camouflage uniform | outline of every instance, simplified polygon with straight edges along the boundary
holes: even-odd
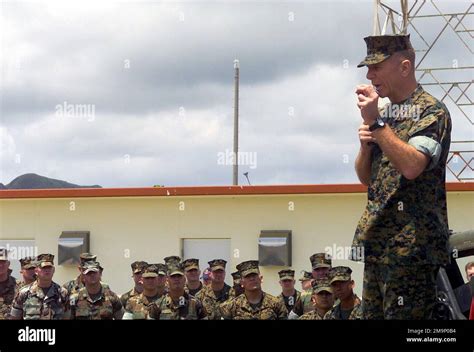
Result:
[[[279,299],[265,292],[261,291],[262,296],[261,301],[257,304],[251,304],[248,300],[245,292],[229,302],[225,305],[222,306],[221,312],[224,319],[245,320],[286,320],[288,316],[288,312],[283,302]],[[259,267],[259,262],[255,260],[251,260],[240,263],[237,267],[243,279],[252,274],[260,274]]]
[[[129,299],[125,308],[125,312],[123,318],[125,320],[137,320],[150,319],[149,315],[149,311],[153,304],[166,294],[166,292],[163,294],[159,294],[159,293],[152,297],[146,296],[144,292]],[[166,266],[163,264],[152,264],[145,268],[142,274],[142,278],[150,277],[155,278],[161,275],[166,275]]]
[[[312,291],[313,295],[317,295],[323,291],[325,291],[328,293],[332,294],[332,289],[330,286],[330,281],[326,278],[325,278],[313,281],[312,286]],[[310,312],[304,314],[297,319],[302,320],[323,320],[325,314],[320,315],[320,314],[317,310],[317,308],[315,304],[314,306],[314,310]]]
[[[119,297],[107,287],[101,284],[101,290],[99,295],[93,299],[88,292],[86,287],[84,287],[70,297],[68,307],[70,310],[69,314],[71,320],[110,320],[114,319],[118,320],[122,318],[123,310]]]
[[[321,316],[320,316],[318,312],[315,310],[312,311],[307,313],[306,313],[299,317],[298,320],[322,320],[325,318]]]
[[[199,270],[199,260],[195,258],[189,258],[191,259],[187,259],[182,263],[184,267],[185,272],[189,270],[193,270],[194,269]],[[195,289],[191,289],[189,288],[187,283],[186,282],[185,288],[185,292],[189,293],[190,295],[195,296],[200,292],[203,287],[203,286],[202,282],[199,282],[199,286]]]
[[[291,312],[298,316],[301,316],[306,313],[310,312],[314,309],[313,304],[311,299],[312,293],[312,291],[313,290],[309,289],[302,292],[301,292],[299,297],[296,301],[294,306]]]
[[[343,316],[346,315],[342,311],[341,305],[341,301],[337,300],[333,307],[325,314],[324,319],[327,320],[358,320],[363,319],[361,301],[353,292],[354,301],[354,305],[347,317]],[[352,270],[348,267],[344,266],[338,266],[331,269],[329,276],[331,286],[334,282],[339,281],[347,282],[352,280],[351,277]]]
[[[80,289],[84,288],[84,284],[82,280],[82,274],[81,274],[76,277],[76,278],[65,283],[63,286],[68,292],[69,295],[71,295],[78,292]],[[90,253],[81,253],[80,256],[80,266],[78,266],[82,269],[87,262],[95,262],[97,258],[97,256]]]
[[[354,293],[355,302],[356,302],[348,318],[348,320],[359,320],[363,319],[361,303],[361,300]],[[325,320],[340,320],[342,319],[340,301],[337,301],[333,307],[325,314],[324,319]]]
[[[35,267],[36,258],[34,257],[26,257],[19,260],[20,262],[21,268],[22,270],[26,270],[31,269]],[[16,280],[16,292],[17,292],[23,287],[32,283],[33,282],[27,283],[23,280],[25,279],[20,279]],[[35,276],[35,281],[36,279],[36,274]]]
[[[12,305],[11,314],[12,318],[28,320],[61,320],[66,318],[66,307],[68,296],[67,291],[55,282],[52,282],[47,292],[42,288],[38,286],[39,279],[33,283],[24,287],[19,291],[14,300]],[[39,254],[35,265],[43,268],[49,266],[54,267],[54,255],[50,254]]]
[[[368,204],[356,228],[353,244],[353,260],[365,260],[363,296],[363,304],[364,314],[367,319],[425,319],[430,316],[436,297],[436,277],[439,267],[449,262],[447,213],[445,183],[445,169],[450,145],[451,123],[450,115],[445,105],[426,92],[419,84],[414,92],[403,102],[396,104],[389,103],[383,110],[381,116],[398,138],[430,157],[430,162],[426,168],[416,179],[408,180],[395,167],[377,145],[372,147],[371,181],[368,190]],[[397,36],[365,37],[368,49],[368,56],[358,67],[381,62],[395,52],[412,48],[408,36]]]
[[[288,312],[283,302],[279,299],[267,293],[262,292],[263,295],[262,300],[258,306],[254,307],[249,303],[245,294],[242,294],[228,303],[222,313],[225,319],[244,320],[287,320]]]
[[[138,292],[135,287],[120,296],[120,300],[123,307],[126,307],[128,300],[132,297],[137,296],[142,292]],[[140,273],[148,266],[148,263],[147,263],[143,261],[136,261],[131,264],[131,266],[133,274]]]
[[[42,288],[38,287],[38,281],[22,288],[14,299],[11,312],[12,317],[21,318],[25,320],[60,320],[65,318],[65,313],[68,296],[67,291],[58,284],[53,282],[45,296],[45,294]]]
[[[207,314],[205,309],[200,301],[187,293],[184,293],[177,302],[173,302],[171,295],[167,294],[154,303],[149,309],[149,315],[150,319],[159,320],[199,320],[206,319]]]
[[[234,298],[231,295],[232,288],[228,285],[224,283],[223,289],[217,292],[212,289],[212,282],[210,285],[205,287],[200,291],[196,297],[201,301],[208,315],[209,320],[221,320],[221,311],[220,306],[228,300]],[[218,270],[225,270],[226,261],[222,259],[216,259],[208,262],[211,272]]]
[[[218,292],[213,291],[211,285],[205,287],[197,294],[196,298],[201,301],[208,314],[209,320],[217,320],[221,319],[221,313],[220,306],[225,303],[234,297],[231,294],[232,289],[229,285],[225,284],[222,290]]]
[[[16,289],[16,282],[15,278],[9,275],[7,280],[3,283],[0,283],[0,320],[9,319],[11,307],[15,296],[18,291]]]
[[[136,320],[151,319],[149,315],[150,308],[164,296],[160,295],[156,295],[155,297],[147,297],[142,293],[137,296],[131,297],[128,301],[123,318],[125,320]]]
[[[295,293],[291,296],[285,296],[284,297],[283,292],[278,295],[277,298],[281,300],[285,305],[289,313],[292,310],[296,303],[300,298],[301,294],[298,290],[295,289]],[[294,280],[294,276],[295,272],[294,270],[282,270],[278,272],[281,281],[282,280]]]

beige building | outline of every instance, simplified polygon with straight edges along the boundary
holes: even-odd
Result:
[[[366,189],[363,185],[345,185],[237,186],[100,189],[14,190],[0,190],[0,243],[10,245],[13,249],[20,244],[28,244],[37,248],[38,253],[58,253],[58,239],[63,231],[90,231],[90,251],[98,255],[98,259],[105,269],[103,279],[118,293],[123,293],[132,286],[130,263],[135,260],[145,260],[151,263],[162,262],[165,256],[176,255],[187,257],[199,255],[203,269],[207,260],[219,256],[229,260],[227,271],[229,275],[240,261],[259,258],[258,240],[262,230],[292,230],[292,268],[298,272],[310,269],[309,255],[330,249],[335,258],[332,265],[348,265],[353,268],[357,294],[361,294],[363,265],[343,259],[345,250],[350,247],[355,228],[366,202]],[[474,183],[447,183],[450,228],[456,231],[474,229]],[[264,289],[273,294],[280,293],[277,272],[286,266],[266,266],[261,268],[264,279]],[[55,281],[62,283],[77,276],[77,268],[73,265],[57,265]],[[12,261],[15,271],[18,266],[17,261]],[[467,259],[463,259],[460,264],[464,265]]]

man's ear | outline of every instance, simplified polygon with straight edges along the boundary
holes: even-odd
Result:
[[[410,60],[406,59],[400,63],[400,69],[402,77],[408,77],[412,70],[413,69]]]

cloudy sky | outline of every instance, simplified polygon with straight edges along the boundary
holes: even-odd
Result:
[[[249,172],[251,184],[350,183],[358,181],[352,166],[359,147],[357,129],[361,120],[356,104],[355,85],[366,82],[365,69],[357,69],[356,65],[365,55],[364,37],[372,33],[372,1],[200,1],[174,2],[62,1],[2,2],[0,22],[1,49],[0,132],[0,182],[7,183],[19,175],[31,172],[80,184],[99,184],[105,187],[204,185],[232,184],[232,167],[225,155],[232,150],[233,126],[233,60],[240,59],[240,150],[246,158],[239,171],[241,184],[247,184],[242,172]],[[448,27],[421,66],[426,67],[461,66],[472,65],[472,57],[455,34]],[[452,102],[446,101],[453,118],[453,140],[474,140],[472,126]],[[440,19],[418,21],[417,29],[427,41],[432,41],[446,22]],[[446,12],[465,12],[470,1],[437,1],[439,9]],[[423,49],[424,42],[411,27],[413,45]],[[427,5],[423,13],[435,13],[436,9]],[[429,87],[434,96],[442,96],[441,91]],[[464,70],[462,79],[471,80]]]

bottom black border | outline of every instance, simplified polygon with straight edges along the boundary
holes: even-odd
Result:
[[[474,321],[0,321],[0,352],[35,350],[56,351],[73,350],[86,347],[92,350],[117,347],[121,350],[126,348],[145,349],[149,346],[160,348],[160,344],[165,348],[179,351],[185,348],[222,348],[231,347],[241,348],[255,350],[256,344],[269,348],[274,346],[280,350],[288,344],[290,350],[305,348],[318,348],[325,346],[336,349],[341,346],[350,346],[357,350],[402,348],[406,350],[419,350],[423,349],[451,351],[474,351]],[[32,329],[55,329],[55,345],[50,345],[46,342],[19,342],[20,331],[24,337],[26,332],[31,333]]]

